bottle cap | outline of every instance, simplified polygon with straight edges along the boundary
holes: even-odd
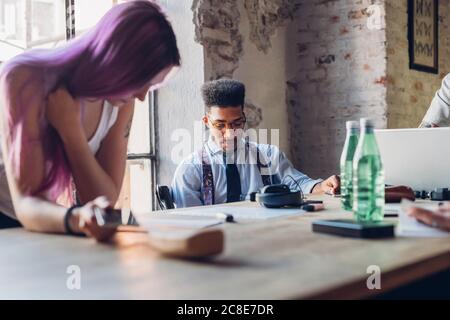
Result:
[[[359,125],[357,121],[346,121],[346,128],[347,130],[354,129],[359,129]]]
[[[372,119],[366,118],[361,118],[360,120],[360,124],[361,128],[370,127],[374,128],[374,121]]]

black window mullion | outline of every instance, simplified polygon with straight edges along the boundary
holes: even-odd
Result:
[[[75,37],[75,7],[74,0],[65,0],[65,6],[66,12],[65,10],[66,22],[66,40],[69,40]]]

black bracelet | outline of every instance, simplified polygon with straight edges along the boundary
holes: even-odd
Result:
[[[70,235],[79,236],[85,236],[84,233],[77,233],[72,230],[70,226],[70,217],[72,216],[73,210],[77,208],[82,207],[81,205],[74,205],[67,210],[64,217],[64,225],[66,233]]]

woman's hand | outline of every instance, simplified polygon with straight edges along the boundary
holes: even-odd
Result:
[[[447,202],[443,205],[439,207],[439,209],[435,211],[431,211],[420,208],[414,207],[409,208],[407,214],[415,218],[419,221],[427,225],[441,229],[446,231],[450,231],[450,203]]]
[[[80,107],[79,102],[74,99],[64,87],[60,87],[48,96],[46,110],[46,117],[49,122],[57,131],[62,139],[77,129],[81,128]]]
[[[116,228],[99,226],[96,220],[94,213],[94,209],[98,208],[102,211],[111,205],[104,196],[98,197],[94,200],[87,203],[83,206],[74,210],[71,218],[70,223],[71,227],[74,232],[81,232],[87,235],[87,236],[95,238],[98,241],[103,242],[108,240],[116,233]]]

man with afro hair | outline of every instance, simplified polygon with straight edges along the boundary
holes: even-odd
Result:
[[[245,95],[245,85],[238,81],[229,79],[222,79],[205,83],[201,89],[203,99],[206,109],[206,113],[201,120],[209,130],[209,138],[201,150],[194,152],[177,167],[172,184],[172,194],[177,208],[227,203],[249,199],[251,193],[256,192],[266,185],[283,183],[289,186],[292,191],[300,189],[304,193],[337,193],[340,187],[338,176],[333,176],[325,180],[320,179],[314,180],[294,168],[283,152],[273,145],[254,143],[245,137],[245,130],[246,119],[244,111]]]

